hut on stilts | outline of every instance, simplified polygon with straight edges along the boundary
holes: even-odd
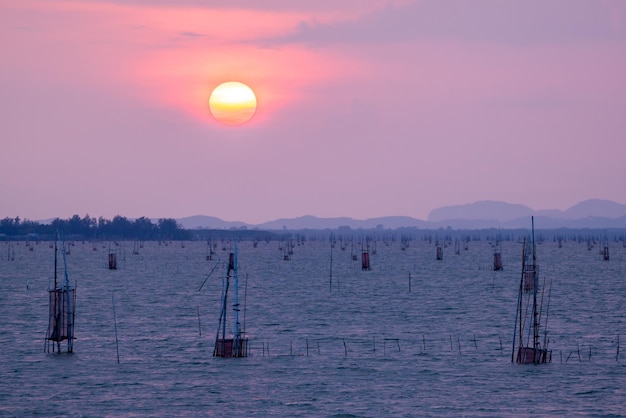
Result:
[[[234,246],[234,251],[229,254],[229,259],[227,273],[222,282],[222,288],[221,305],[219,321],[215,342],[213,354],[214,357],[223,357],[227,358],[234,357],[248,357],[249,352],[248,347],[248,339],[245,335],[245,321],[242,329],[239,318],[240,308],[238,290],[238,275],[237,244],[235,241]],[[233,279],[233,335],[227,338],[226,331],[228,296],[231,279]]]
[[[362,270],[367,271],[371,270],[369,252],[370,245],[369,240],[366,240],[366,244],[362,243],[362,260],[361,258],[362,264]]]
[[[526,243],[524,239],[522,255],[522,275],[520,281],[516,314],[516,319],[511,360],[519,364],[534,364],[551,362],[551,350],[548,350],[547,325],[551,290],[548,295],[548,301],[543,329],[544,336],[542,344],[540,340],[540,335],[543,306],[543,291],[541,297],[541,301],[538,301],[538,273],[536,257],[536,249],[534,235],[534,218],[532,224],[532,260],[529,264]],[[525,292],[527,280],[532,280],[531,292]],[[516,339],[519,344],[516,348]],[[517,347],[517,356],[514,355]]]
[[[502,271],[503,269],[502,257],[501,252],[501,242],[499,238],[499,236],[494,247],[493,264],[493,270],[496,271]]]
[[[71,287],[69,281],[67,270],[66,250],[64,240],[62,243],[62,249],[64,268],[64,277],[63,284],[58,284],[57,273],[57,254],[58,252],[56,240],[54,246],[54,286],[48,290],[49,296],[49,313],[48,328],[46,336],[45,352],[61,352],[61,341],[67,341],[67,353],[73,353],[75,309],[76,295],[76,287]]]

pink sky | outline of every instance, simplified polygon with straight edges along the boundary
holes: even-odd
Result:
[[[497,199],[538,209],[566,209],[584,199],[599,198],[626,203],[626,2],[619,0],[428,0],[258,1],[142,0],[112,1],[0,0],[0,218],[18,216],[32,220],[72,216],[181,217],[202,214],[251,223],[308,215],[324,217],[347,216],[359,219],[398,215],[425,219],[434,207]],[[233,80],[247,83],[258,95],[257,115],[245,125],[230,128],[215,121],[208,111],[208,96],[219,83]]]

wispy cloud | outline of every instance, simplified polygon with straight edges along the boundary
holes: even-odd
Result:
[[[185,37],[190,37],[194,38],[201,37],[208,37],[208,35],[194,32],[186,31],[182,32],[181,31],[181,35]]]
[[[329,23],[301,22],[291,33],[272,39],[276,43],[300,42],[316,44],[397,42],[419,40],[460,40],[515,45],[525,45],[543,43],[559,43],[609,41],[626,42],[626,2],[616,1],[560,0],[545,1],[539,0],[479,0],[475,1],[457,0],[425,0],[402,4],[391,4],[384,8],[372,11],[359,19],[337,20]]]

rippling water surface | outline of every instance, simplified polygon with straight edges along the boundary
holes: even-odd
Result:
[[[206,242],[169,243],[145,242],[138,255],[132,255],[133,242],[119,243],[119,270],[107,270],[107,246],[76,242],[67,258],[70,281],[77,283],[76,338],[73,354],[47,354],[43,352],[47,321],[47,287],[53,272],[54,250],[46,243],[34,244],[31,252],[23,242],[10,244],[16,258],[9,262],[9,243],[0,244],[0,415],[123,415],[368,416],[515,416],[532,415],[577,416],[626,416],[626,249],[619,243],[612,243],[610,262],[603,261],[596,248],[588,251],[586,243],[565,242],[562,248],[552,241],[537,246],[541,274],[553,283],[548,322],[553,359],[552,364],[519,366],[510,362],[521,261],[521,243],[503,242],[504,272],[491,272],[492,249],[487,241],[470,242],[468,250],[455,255],[452,247],[445,248],[443,261],[435,261],[435,245],[414,240],[404,252],[398,242],[379,243],[371,257],[372,271],[366,271],[337,245],[332,254],[332,285],[329,279],[331,250],[328,242],[310,241],[295,246],[291,260],[285,262],[278,242],[259,242],[257,247],[246,241],[239,243],[240,299],[246,301],[245,326],[251,341],[251,357],[239,359],[224,359],[211,357],[220,307],[221,283],[228,254],[220,245],[211,261],[206,260]],[[117,363],[112,298],[116,306],[120,364]],[[216,263],[217,267],[202,289],[198,289]],[[618,334],[623,350],[618,356]]]

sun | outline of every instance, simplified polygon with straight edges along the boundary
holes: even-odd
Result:
[[[218,85],[212,92],[209,99],[209,105],[211,113],[216,120],[227,125],[240,125],[248,121],[254,116],[257,105],[256,97],[252,89],[245,84],[235,81],[230,81]]]

